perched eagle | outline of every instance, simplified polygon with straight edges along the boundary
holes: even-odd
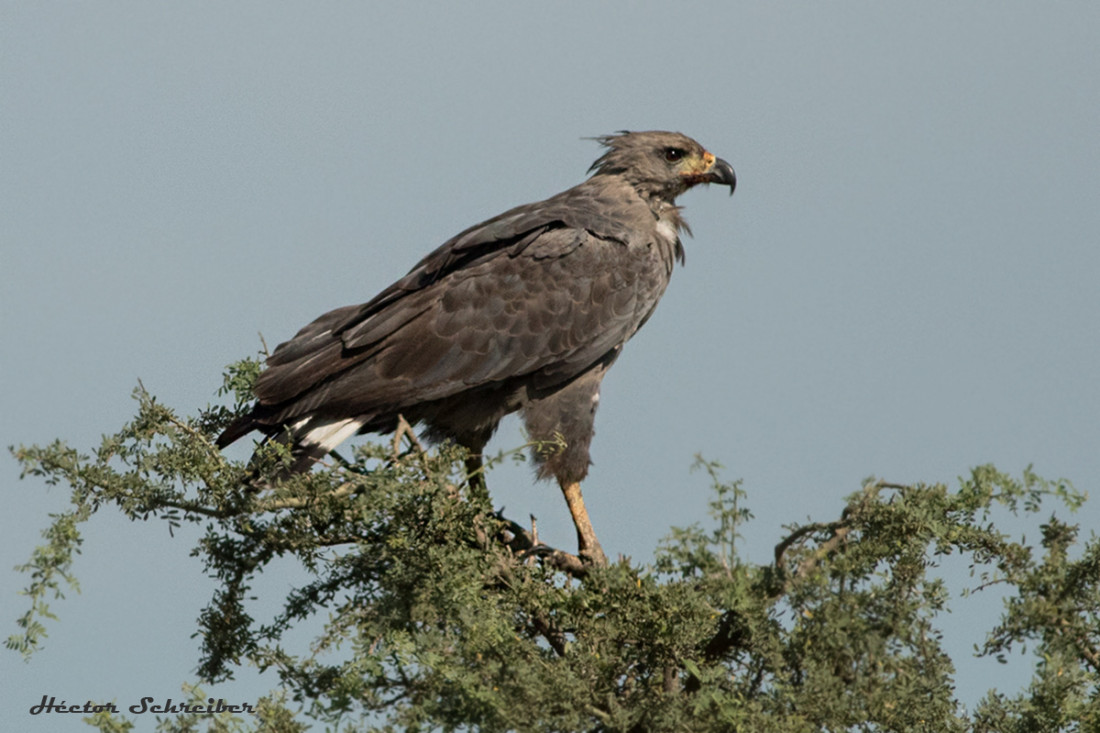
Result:
[[[597,563],[606,562],[582,502],[579,483],[586,475],[601,381],[625,344],[652,314],[683,251],[678,232],[688,229],[674,200],[696,184],[715,183],[735,187],[734,169],[689,137],[671,131],[622,132],[597,139],[606,148],[583,183],[541,202],[517,207],[461,232],[424,258],[407,275],[364,304],[343,307],[322,315],[273,351],[255,385],[256,402],[251,412],[232,423],[216,441],[222,448],[254,430],[292,445],[295,471],[304,471],[352,434],[395,431],[400,417],[424,425],[430,440],[451,439],[478,456],[504,416],[520,410],[532,441],[565,442],[557,452],[535,452],[539,478],[555,477],[562,488],[577,529],[581,557]]]

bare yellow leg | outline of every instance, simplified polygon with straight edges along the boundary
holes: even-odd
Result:
[[[573,482],[561,486],[577,531],[579,550],[579,555],[596,565],[607,565],[607,560],[600,544],[597,539],[584,504],[579,483]]]

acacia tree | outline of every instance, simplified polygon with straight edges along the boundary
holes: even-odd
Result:
[[[1034,516],[1050,500],[1075,510],[1084,499],[1067,481],[1048,482],[1028,470],[1019,479],[979,466],[953,490],[942,484],[898,485],[872,479],[850,497],[836,520],[788,526],[768,564],[750,564],[734,551],[739,531],[750,518],[741,484],[722,481],[716,464],[700,461],[714,482],[709,522],[672,530],[647,565],[624,560],[602,568],[540,543],[534,531],[494,511],[479,481],[466,481],[462,451],[450,446],[424,451],[411,431],[399,431],[392,444],[367,443],[316,471],[259,489],[291,456],[272,443],[248,464],[228,459],[212,445],[214,436],[246,405],[259,363],[248,360],[229,367],[223,391],[236,401],[183,418],[139,388],[137,416],[87,456],[61,443],[12,449],[25,475],[71,487],[72,508],[54,519],[26,566],[29,607],[6,646],[28,656],[44,641],[50,602],[70,583],[81,524],[109,506],[134,519],[201,526],[196,552],[219,585],[198,619],[200,680],[218,683],[246,662],[277,674],[277,690],[259,703],[256,717],[175,715],[160,722],[160,731],[304,730],[310,721],[350,730],[730,731],[908,730],[963,731],[1099,730],[1100,718],[1100,542],[1078,542],[1078,527],[1051,516],[1042,526],[1038,547],[1013,540],[993,522],[994,510]],[[965,556],[978,592],[993,585],[1010,591],[1001,620],[980,643],[980,654],[999,656],[1027,642],[1038,660],[1031,683],[1012,695],[993,690],[971,711],[954,698],[953,665],[936,626],[951,597],[934,569],[939,555]],[[254,619],[247,590],[257,577],[290,558],[300,561],[310,578],[290,592],[275,618]],[[299,623],[319,630],[308,653],[292,654],[279,643]],[[132,722],[102,712],[86,720],[104,731],[129,731]]]

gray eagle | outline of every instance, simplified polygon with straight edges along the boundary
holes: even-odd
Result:
[[[505,415],[520,411],[532,442],[557,443],[556,450],[533,452],[539,479],[554,477],[563,491],[576,527],[581,558],[597,563],[607,562],[583,505],[579,482],[587,475],[601,381],[625,345],[652,314],[668,283],[676,261],[684,261],[679,232],[688,230],[674,199],[697,184],[735,185],[734,169],[689,137],[672,131],[624,132],[596,138],[607,149],[591,167],[587,181],[543,201],[516,207],[459,233],[422,259],[409,273],[365,304],[342,307],[320,316],[274,350],[254,386],[256,401],[250,412],[230,424],[216,441],[222,448],[254,430],[291,445],[294,471],[304,471],[352,434],[393,432],[402,418],[412,425],[423,425],[430,440],[449,439],[469,449],[475,468],[485,445]]]

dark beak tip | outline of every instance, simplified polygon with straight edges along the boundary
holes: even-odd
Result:
[[[714,182],[729,186],[731,197],[736,189],[736,176],[733,168],[728,162],[722,159],[718,159],[715,164],[714,169],[715,176]]]

